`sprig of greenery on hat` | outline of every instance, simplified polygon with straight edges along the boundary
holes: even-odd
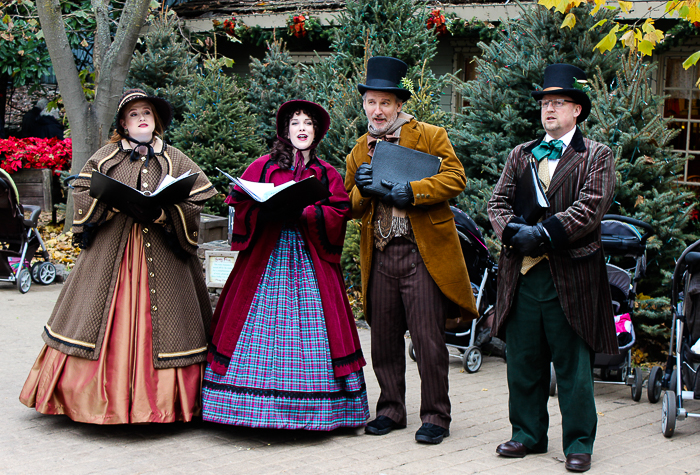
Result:
[[[397,86],[397,87],[405,89],[410,91],[412,95],[415,95],[415,91],[413,81],[407,77],[403,77]]]
[[[587,94],[590,94],[591,90],[591,88],[588,83],[587,79],[582,79],[580,80],[576,78],[574,78],[573,88],[581,91]]]

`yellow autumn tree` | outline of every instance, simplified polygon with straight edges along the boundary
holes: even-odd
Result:
[[[665,5],[664,11],[657,19],[652,16],[657,12],[653,9],[649,9],[642,17],[632,24],[625,24],[615,21],[615,25],[609,32],[594,48],[601,52],[610,51],[619,41],[634,51],[638,51],[644,56],[651,56],[656,46],[664,40],[664,32],[656,28],[655,21],[662,19],[678,18],[693,22],[700,21],[700,0],[686,0],[682,1],[670,0]],[[539,4],[565,15],[561,28],[571,28],[575,25],[577,20],[575,14],[570,10],[585,2],[596,4],[589,14],[594,15],[602,8],[613,9],[618,8],[623,14],[630,15],[634,6],[633,2],[618,0],[614,1],[602,0],[538,0]],[[691,55],[683,64],[686,69],[696,64],[700,58],[700,50]],[[609,20],[601,20],[592,27],[596,28]]]

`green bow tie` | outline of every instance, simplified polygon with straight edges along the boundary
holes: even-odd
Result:
[[[564,144],[562,140],[554,140],[549,142],[542,142],[536,147],[532,151],[533,156],[537,159],[538,162],[545,158],[552,160],[556,160],[561,157]]]

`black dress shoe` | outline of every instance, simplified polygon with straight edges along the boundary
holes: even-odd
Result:
[[[383,435],[387,434],[393,430],[402,428],[406,427],[398,424],[388,417],[381,415],[374,420],[368,423],[365,427],[365,433],[373,435]]]
[[[591,467],[591,454],[576,454],[572,453],[572,454],[567,455],[565,466],[567,470],[575,472],[583,472],[588,471]]]
[[[416,441],[423,443],[434,444],[438,444],[442,442],[444,438],[449,436],[449,430],[431,423],[423,423],[422,425],[416,433],[415,437]]]
[[[521,443],[516,441],[512,440],[501,444],[497,447],[496,452],[500,455],[507,457],[516,458],[522,458],[526,456],[529,452],[528,448]]]

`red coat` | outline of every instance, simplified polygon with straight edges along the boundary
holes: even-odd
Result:
[[[297,225],[309,251],[319,285],[334,372],[337,378],[357,371],[366,364],[363,357],[353,315],[348,302],[340,266],[340,258],[350,211],[349,199],[339,173],[331,166],[319,159],[313,159],[303,173],[301,179],[314,175],[330,190],[332,197],[305,208]],[[214,372],[221,374],[225,373],[248,314],[252,301],[269,259],[281,234],[283,222],[258,222],[259,205],[236,187],[234,192],[226,201],[235,208],[232,242],[232,250],[240,251],[233,270],[224,288],[212,321],[212,332],[213,336],[208,359]],[[266,154],[251,164],[242,175],[243,179],[260,182],[269,182],[277,185],[293,180],[293,171],[281,169]]]

